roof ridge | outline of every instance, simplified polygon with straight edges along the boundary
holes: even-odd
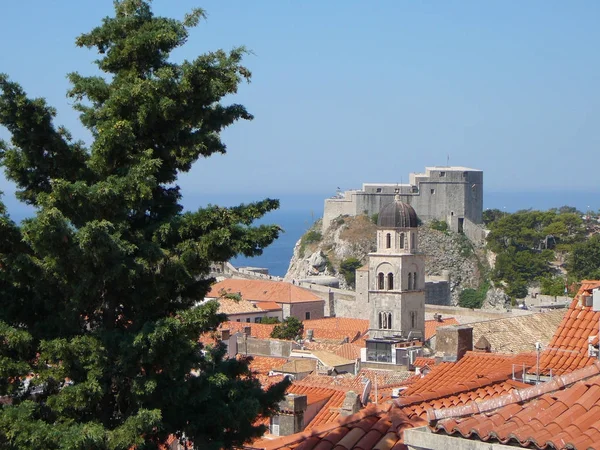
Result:
[[[427,418],[429,422],[450,418],[456,418],[469,415],[488,412],[510,404],[522,402],[533,399],[554,391],[562,389],[576,383],[600,374],[600,361],[596,361],[591,365],[574,371],[570,373],[556,377],[551,381],[536,385],[531,387],[520,389],[516,389],[508,394],[495,398],[478,402],[472,402],[466,405],[441,409],[427,409]]]

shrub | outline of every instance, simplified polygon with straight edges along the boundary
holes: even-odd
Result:
[[[349,286],[354,287],[355,285],[355,270],[362,266],[361,262],[356,258],[352,257],[342,261],[340,264],[340,271],[345,278],[346,282]]]
[[[283,320],[281,324],[275,326],[270,336],[275,339],[294,340],[298,337],[302,336],[304,329],[302,322],[296,318],[291,316]]]
[[[448,230],[448,225],[446,221],[434,219],[430,221],[429,226],[431,229],[443,232],[447,232]]]
[[[487,282],[480,286],[477,290],[469,288],[463,290],[460,294],[458,302],[459,306],[467,308],[476,309],[481,308],[485,299],[490,286]]]

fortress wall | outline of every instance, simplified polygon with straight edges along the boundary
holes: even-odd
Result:
[[[450,306],[451,297],[450,294],[450,286],[448,281],[443,280],[435,281],[431,281],[427,280],[425,283],[425,304],[436,305],[443,305]]]

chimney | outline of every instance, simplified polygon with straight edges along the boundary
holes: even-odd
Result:
[[[244,329],[244,335],[248,337],[251,335],[251,327],[249,326],[245,326]]]
[[[279,403],[279,413],[271,419],[271,433],[280,436],[285,436],[301,432],[304,428],[304,414],[307,408],[307,399],[306,395],[287,394],[284,400]]]
[[[313,329],[308,329],[306,332],[307,339],[310,343],[311,342],[313,341],[314,331]]]
[[[221,340],[224,341],[228,341],[230,338],[230,330],[228,329],[225,329],[221,330]]]
[[[435,318],[433,319],[439,322],[442,322],[442,315],[438,313],[435,313],[433,317]]]
[[[474,351],[479,352],[483,352],[487,353],[491,352],[491,345],[485,336],[481,336],[477,342],[474,347]]]
[[[341,416],[348,416],[357,413],[361,408],[361,403],[358,394],[353,391],[348,391],[341,408],[340,413]]]
[[[464,325],[462,326],[441,326],[436,329],[436,353],[439,355],[443,355],[443,361],[457,361],[461,359],[467,351],[473,351],[473,327]]]

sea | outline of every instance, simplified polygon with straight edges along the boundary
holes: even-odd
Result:
[[[271,275],[284,276],[288,269],[295,245],[302,235],[322,216],[326,194],[286,194],[279,196],[280,208],[267,214],[255,224],[277,224],[284,230],[278,239],[263,251],[262,255],[251,258],[239,256],[231,260],[232,265],[243,268],[248,266],[266,268]],[[484,192],[484,209],[497,209],[508,212],[528,209],[545,210],[566,205],[575,207],[583,213],[600,211],[600,192],[570,191],[503,192]],[[223,206],[234,206],[260,200],[269,196],[244,193],[243,194],[185,195],[182,201],[185,209],[192,210],[211,204]],[[8,195],[2,198],[13,220],[19,221],[33,214],[33,210],[15,201],[13,196]]]

